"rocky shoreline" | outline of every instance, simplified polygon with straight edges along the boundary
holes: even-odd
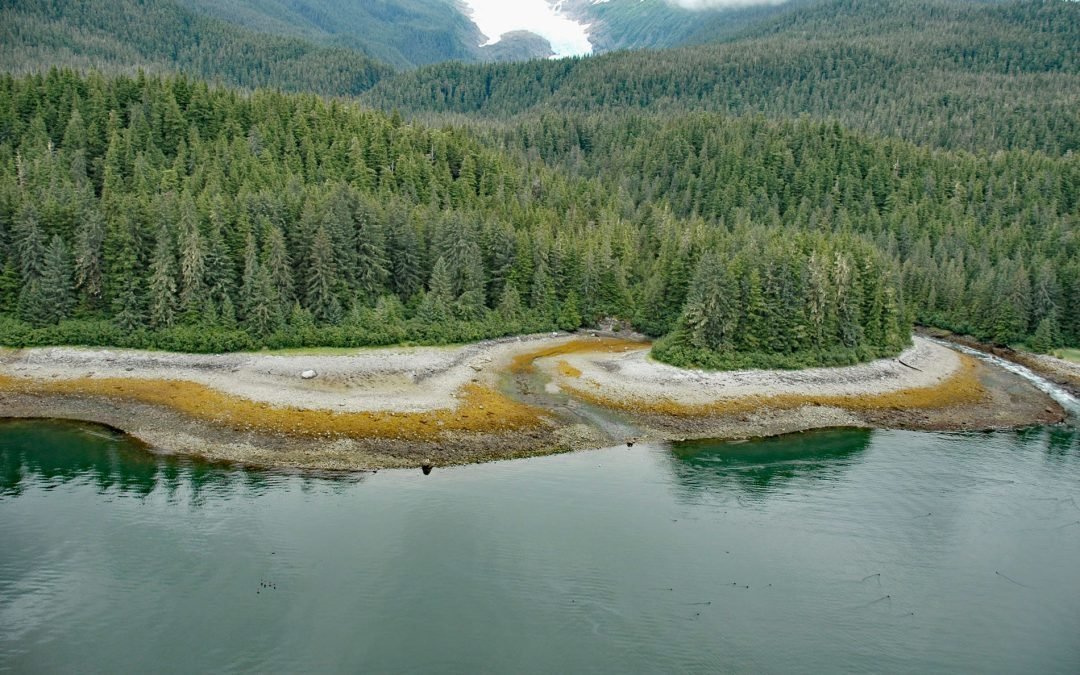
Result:
[[[460,347],[371,349],[339,354],[238,354],[209,356],[63,348],[0,351],[0,417],[72,419],[106,424],[138,438],[156,452],[185,454],[257,466],[328,470],[363,470],[471,463],[601,447],[630,442],[708,438],[729,439],[767,436],[825,427],[897,428],[946,431],[1006,428],[1060,422],[1066,414],[1056,402],[1020,377],[919,338],[903,356],[847,368],[713,373],[675,369],[648,359],[646,344],[620,336],[548,335],[483,342]]]

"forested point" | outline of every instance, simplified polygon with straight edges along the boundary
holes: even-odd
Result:
[[[754,368],[789,369],[813,365],[840,366],[897,354],[910,344],[911,324],[900,295],[897,266],[870,245],[854,237],[801,234],[773,231],[763,236],[723,238],[708,243],[685,294],[686,298],[672,332],[658,342],[651,353],[656,358],[674,365],[718,370]],[[649,296],[647,305],[656,306],[661,298]]]

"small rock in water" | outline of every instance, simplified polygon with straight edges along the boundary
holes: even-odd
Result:
[[[422,465],[422,471],[424,475],[430,475],[433,469],[433,464],[429,461],[425,461]]]
[[[309,380],[314,379],[319,375],[315,370],[306,370],[301,373],[301,378],[305,380]]]

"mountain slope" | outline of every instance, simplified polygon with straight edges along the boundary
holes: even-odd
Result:
[[[508,57],[509,51],[479,48],[484,37],[455,0],[383,0],[360,2],[345,0],[183,0],[201,12],[262,32],[296,36],[322,43],[355,49],[386,63],[402,68],[451,60],[472,61],[501,60]],[[525,58],[547,56],[550,45],[525,43],[529,48],[511,56]],[[523,42],[511,40],[519,49]]]
[[[589,25],[590,39],[597,54],[624,49],[658,49],[716,40],[732,35],[761,19],[783,10],[776,4],[688,9],[664,0],[608,0],[602,3],[591,0],[568,0],[561,5],[569,15]]]
[[[807,115],[836,119],[855,128],[943,147],[971,149],[1031,148],[1059,154],[1080,149],[1080,4],[1060,0],[982,4],[944,0],[906,0],[885,4],[863,0],[838,0],[788,8],[724,41],[675,50],[624,52],[573,60],[480,66],[439,64],[385,80],[365,96],[370,103],[389,109],[502,117],[537,110],[594,111],[619,109],[659,111],[708,110],[731,113],[760,112],[777,117]]]
[[[103,3],[90,0],[57,0],[47,3],[30,0],[10,0],[0,10],[0,69],[17,72],[37,70],[53,65],[127,72],[140,68],[163,71],[174,70],[240,87],[271,87],[336,95],[360,93],[391,72],[390,68],[355,51],[319,45],[297,38],[262,34],[193,12],[170,0],[112,0]]]

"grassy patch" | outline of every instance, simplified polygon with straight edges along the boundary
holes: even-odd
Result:
[[[1053,351],[1053,356],[1073,363],[1080,364],[1080,349],[1062,348],[1064,349],[1058,349]]]

